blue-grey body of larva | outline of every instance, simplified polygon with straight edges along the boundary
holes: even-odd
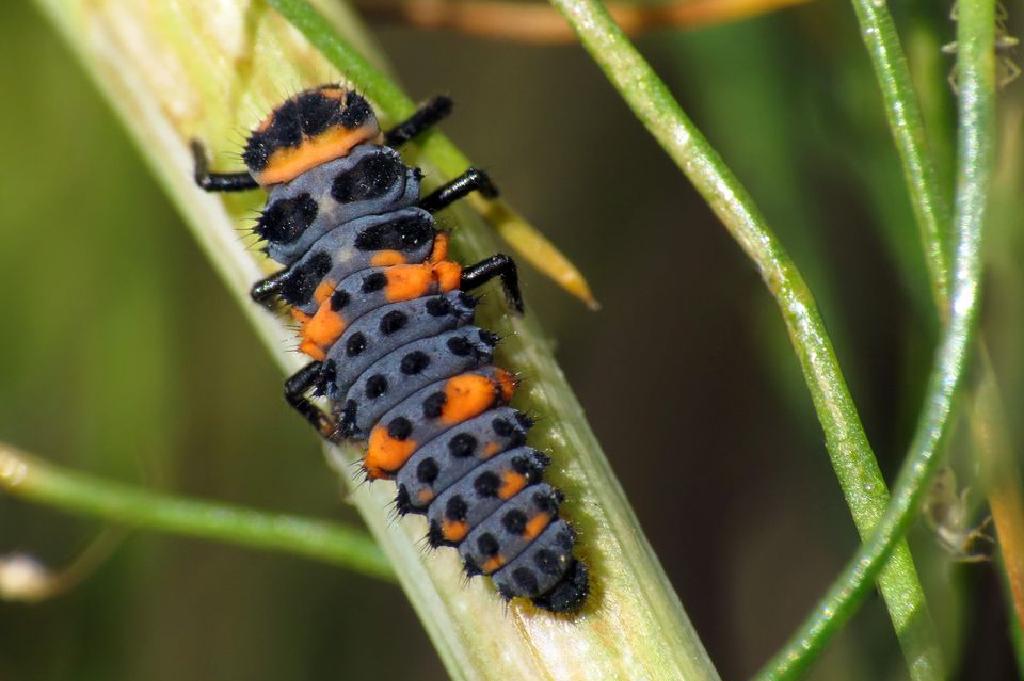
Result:
[[[367,442],[364,470],[370,480],[389,479],[397,482],[397,511],[427,516],[431,546],[457,546],[468,575],[490,575],[503,598],[526,597],[545,610],[572,613],[585,603],[589,590],[586,566],[573,555],[576,534],[558,512],[563,494],[542,480],[548,456],[525,445],[531,420],[508,405],[516,384],[510,373],[491,364],[497,336],[473,325],[476,300],[463,290],[465,270],[447,257],[447,235],[438,231],[420,196],[420,171],[404,164],[396,149],[386,146],[372,110],[362,97],[338,85],[310,89],[280,105],[250,136],[243,156],[254,183],[268,189],[268,200],[254,230],[266,243],[265,252],[285,269],[257,285],[285,302],[302,330],[300,350],[313,358],[297,389],[288,388],[289,401],[323,431],[326,422],[336,429],[325,436]],[[329,421],[299,394],[308,383],[333,404]]]

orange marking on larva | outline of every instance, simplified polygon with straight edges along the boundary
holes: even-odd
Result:
[[[443,537],[448,541],[453,543],[462,541],[468,532],[468,524],[464,521],[456,521],[445,519],[442,523],[441,529]]]
[[[504,558],[501,554],[497,554],[483,563],[481,569],[484,574],[491,574],[501,568],[506,563]]]
[[[377,425],[372,430],[369,438],[368,449],[364,462],[368,476],[371,480],[385,478],[389,476],[400,469],[417,448],[418,443],[412,439],[399,440],[388,435],[387,426]]]
[[[336,125],[315,136],[305,138],[298,147],[281,147],[272,152],[264,169],[253,175],[260,185],[265,186],[289,181],[308,170],[330,161],[347,155],[353,147],[380,136],[380,130],[376,125],[364,126],[353,129],[348,129],[340,125]]]
[[[429,265],[398,265],[385,270],[387,281],[385,292],[386,299],[390,302],[409,300],[426,295],[432,286],[434,279]]]
[[[337,285],[336,282],[329,279],[324,279],[317,287],[314,293],[314,298],[318,304],[322,304],[331,297]]]
[[[421,505],[425,505],[431,502],[435,496],[432,490],[428,488],[422,488],[417,494],[417,500]]]
[[[511,400],[517,385],[517,380],[513,374],[503,369],[497,368],[495,373],[503,400],[508,403]]]
[[[392,249],[386,249],[378,252],[371,258],[370,263],[373,266],[390,266],[403,264],[407,261],[404,256],[400,251]]]
[[[311,315],[308,314],[297,308],[291,308],[290,313],[292,319],[301,324],[303,324],[307,322],[311,319]]]
[[[479,374],[462,374],[451,378],[447,381],[444,389],[446,400],[440,417],[442,422],[449,425],[463,422],[480,414],[492,405],[495,400],[495,385],[490,378]]]
[[[529,519],[524,530],[524,536],[531,540],[540,535],[548,525],[550,521],[550,517],[546,514],[541,512]]]
[[[303,341],[299,347],[299,351],[317,361],[322,361],[326,359],[326,352],[317,344],[311,341]]]
[[[438,263],[446,259],[448,254],[449,240],[448,234],[444,232],[438,232],[435,236],[431,254],[429,258],[429,262],[434,263]]]
[[[493,456],[498,453],[501,449],[501,445],[495,441],[489,441],[484,445],[483,450],[483,458],[489,458]]]
[[[346,323],[343,317],[331,308],[330,300],[326,300],[321,305],[314,316],[303,325],[301,332],[304,341],[313,343],[325,350],[340,338],[346,327]]]
[[[461,282],[462,266],[454,262],[445,260],[433,264],[433,268],[434,274],[438,281],[440,289],[445,292],[451,291],[459,288]]]
[[[501,474],[501,483],[497,493],[500,499],[507,500],[514,496],[525,487],[527,481],[524,475],[513,470],[508,470]]]

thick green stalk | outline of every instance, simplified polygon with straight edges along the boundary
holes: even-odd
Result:
[[[959,49],[958,68],[960,87],[958,140],[958,170],[955,221],[956,244],[948,323],[939,346],[914,439],[894,487],[893,498],[873,535],[860,549],[808,619],[757,678],[774,681],[797,678],[818,655],[831,636],[850,618],[870,589],[870,585],[916,515],[929,480],[938,465],[942,443],[951,425],[950,416],[968,361],[977,318],[981,272],[980,245],[987,214],[994,165],[995,109],[994,33],[994,3],[990,0],[960,0],[958,32]]]
[[[228,504],[175,497],[100,479],[94,476],[62,469],[0,443],[0,490],[23,499],[56,507],[68,512],[98,517],[125,527],[143,529],[227,542],[264,550],[287,552],[330,563],[374,577],[392,580],[395,574],[385,556],[365,532],[337,524],[282,514],[273,514]]]
[[[809,388],[825,435],[832,463],[861,537],[868,537],[881,516],[890,497],[812,295],[799,272],[738,180],[684,113],[667,88],[596,0],[552,0],[574,27],[589,52],[630,107],[702,195],[743,250],[756,263],[769,290],[778,303]],[[910,668],[924,679],[941,675],[935,638],[912,558],[905,543],[900,543],[878,581]]]
[[[534,318],[510,316],[497,295],[478,308],[480,320],[505,338],[499,348],[502,363],[525,377],[515,404],[541,417],[531,433],[531,444],[552,453],[551,478],[567,492],[566,509],[580,532],[582,556],[591,567],[593,592],[586,611],[569,622],[516,601],[505,608],[491,586],[479,579],[466,583],[455,551],[424,552],[421,547],[427,524],[415,516],[395,522],[389,515],[394,496],[393,484],[356,485],[351,466],[361,454],[351,448],[329,450],[330,459],[340,462],[341,481],[391,563],[453,678],[500,679],[607,678],[713,680],[718,678],[606,461]],[[219,2],[215,13],[204,0],[144,3],[137,0],[38,0],[98,83],[136,140],[155,174],[178,205],[193,232],[282,369],[294,372],[301,364],[288,321],[252,305],[246,291],[268,266],[238,238],[238,229],[247,227],[263,196],[221,198],[201,193],[192,182],[187,140],[195,135],[213,147],[215,163],[237,149],[238,131],[249,129],[287,92],[337,76],[349,79],[390,119],[401,115],[404,95],[349,47],[364,30],[344,14],[329,24],[302,2],[277,3],[297,24],[299,32],[261,0]],[[452,246],[461,258],[474,261],[496,252],[492,230],[471,211],[458,210]],[[437,161],[452,157],[430,151],[441,137],[434,134],[416,160],[438,176]],[[324,0],[321,11],[336,11],[338,3]],[[281,451],[282,466],[295,458]]]
[[[935,303],[941,314],[945,315],[948,290],[947,245],[951,218],[946,196],[940,184],[937,169],[929,153],[923,117],[914,91],[910,72],[893,20],[886,3],[873,0],[852,0],[859,21],[862,35],[882,93],[886,116],[899,154],[908,191],[921,239]]]

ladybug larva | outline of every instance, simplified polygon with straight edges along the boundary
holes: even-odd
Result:
[[[525,597],[549,612],[577,612],[588,596],[587,567],[573,555],[576,534],[559,512],[563,494],[542,480],[549,457],[525,444],[531,419],[508,405],[517,384],[512,374],[491,364],[497,336],[473,324],[477,300],[467,292],[498,276],[513,307],[522,312],[515,262],[499,254],[467,267],[447,259],[448,235],[436,229],[433,214],[475,190],[489,198],[498,194],[486,173],[473,168],[426,196],[420,197],[420,171],[404,164],[396,149],[445,117],[452,107],[448,98],[434,98],[394,129],[383,132],[367,100],[349,88],[333,84],[306,90],[279,105],[248,137],[242,156],[246,172],[208,173],[204,148],[193,141],[196,183],[206,191],[229,192],[263,188],[270,195],[254,229],[270,257],[285,267],[252,286],[252,299],[269,307],[280,299],[300,326],[300,350],[314,360],[285,382],[285,399],[328,440],[365,442],[364,472],[369,480],[395,480],[398,513],[427,515],[429,545],[458,547],[468,576],[489,575],[503,598]],[[327,396],[332,408],[327,413],[308,399],[308,393]]]

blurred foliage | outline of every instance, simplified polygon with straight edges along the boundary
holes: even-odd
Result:
[[[414,97],[450,92],[459,104],[448,131],[499,179],[506,196],[569,254],[589,278],[605,309],[592,315],[533,272],[526,275],[526,295],[558,342],[561,359],[647,532],[724,679],[749,675],[782,642],[844,562],[857,540],[833,477],[806,392],[777,314],[758,278],[703,205],[578,48],[532,48],[387,28],[378,37]],[[319,458],[315,437],[280,403],[280,378],[90,84],[42,19],[20,3],[0,3],[0,82],[8,104],[0,110],[0,142],[9,161],[0,169],[0,296],[9,312],[0,348],[0,437],[64,463],[118,479],[266,508],[351,520]],[[905,273],[897,265],[916,245],[916,233],[875,83],[849,7],[818,2],[773,16],[695,33],[650,35],[638,43],[759,203],[814,289],[883,471],[894,472],[911,434],[935,333],[923,264]],[[72,594],[35,606],[0,603],[0,679],[271,679],[375,676],[442,678],[443,672],[403,596],[392,587],[302,560],[177,539],[130,536],[112,559]],[[955,679],[1002,679],[1015,677],[1001,585],[991,565],[953,565],[922,524],[910,537]],[[986,324],[1010,414],[1021,413],[1024,377],[1020,359],[1020,194],[1000,206],[1005,217],[989,245],[994,265]],[[906,672],[883,610],[875,597],[810,673],[812,679],[902,679]],[[948,140],[951,97],[935,47],[953,38],[945,7],[920,2],[901,7],[897,18],[915,70],[922,78],[931,133]],[[0,553],[20,548],[55,566],[68,562],[101,528],[0,497]],[[967,445],[958,438],[952,447],[962,484],[974,484]],[[302,461],[280,459],[296,441],[310,443]],[[1020,82],[1003,94],[1010,111],[1020,112]],[[679,532],[678,516],[704,519],[699,532]],[[1003,150],[1020,154],[1019,116],[1012,145]]]

